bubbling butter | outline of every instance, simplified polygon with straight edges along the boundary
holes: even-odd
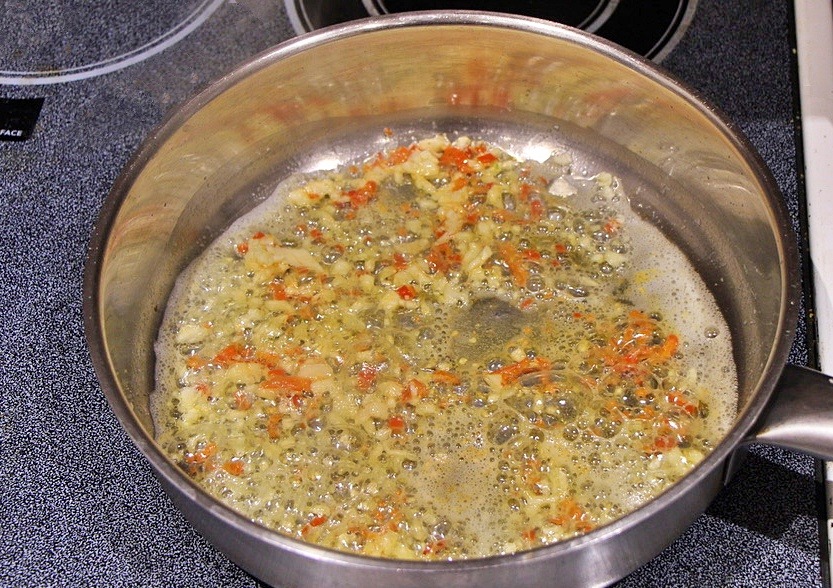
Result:
[[[261,206],[239,220],[181,275],[170,300],[158,338],[154,415],[160,446],[211,494],[257,522],[299,539],[346,551],[402,559],[464,559],[516,552],[582,534],[638,508],[681,478],[708,453],[732,425],[738,396],[730,333],[708,289],[683,254],[654,227],[634,214],[617,179],[606,173],[584,178],[570,172],[569,158],[559,153],[544,163],[520,161],[484,141],[438,136],[393,149],[337,171],[289,178]]]

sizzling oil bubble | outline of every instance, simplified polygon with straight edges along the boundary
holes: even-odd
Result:
[[[622,184],[604,172],[592,178],[561,175],[569,166],[518,163],[494,147],[461,138],[452,144],[439,136],[381,154],[352,169],[289,179],[260,207],[237,222],[182,274],[172,295],[157,342],[157,390],[153,398],[159,444],[208,491],[255,520],[294,537],[339,549],[396,558],[470,558],[517,551],[584,533],[638,507],[677,480],[711,450],[735,416],[736,382],[729,332],[710,293],[682,253],[629,209]]]

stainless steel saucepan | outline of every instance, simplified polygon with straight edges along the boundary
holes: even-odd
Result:
[[[252,59],[185,104],[146,140],[114,185],[93,235],[85,278],[85,327],[98,377],[114,411],[173,499],[195,527],[235,562],[260,579],[277,586],[593,586],[611,583],[643,564],[685,530],[719,492],[744,444],[755,441],[773,443],[833,459],[833,386],[826,375],[785,365],[797,318],[799,285],[795,243],[778,190],[762,162],[734,127],[692,93],[651,64],[604,41],[566,27],[527,18],[481,13],[428,12],[369,19],[296,38]],[[438,132],[463,133],[493,142],[512,153],[527,158],[559,148],[569,148],[579,169],[612,171],[620,177],[634,207],[685,251],[715,295],[732,332],[740,389],[737,419],[721,444],[684,479],[640,509],[582,537],[513,555],[454,562],[403,562],[339,553],[293,540],[249,521],[201,491],[156,445],[148,401],[153,385],[153,344],[169,292],[178,273],[234,219],[264,199],[280,179],[293,172],[325,168],[387,147],[386,127],[398,137],[424,137]]]

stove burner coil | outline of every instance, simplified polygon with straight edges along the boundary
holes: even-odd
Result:
[[[6,49],[0,48],[0,85],[45,85],[77,81],[116,71],[145,60],[176,44],[199,27],[223,4],[226,0],[190,0],[186,2],[143,2],[138,4],[132,0],[114,0],[104,3],[58,3],[40,0],[28,3],[26,9],[0,10],[0,32],[6,42]]]
[[[508,7],[506,2],[498,0],[343,0],[339,2],[328,2],[324,0],[285,0],[285,6],[294,30],[298,34],[365,17],[419,10],[448,9],[469,9],[511,13],[539,18],[572,26],[605,38],[657,62],[661,61],[678,43],[692,20],[698,0],[566,0],[545,2],[532,0],[519,0]]]

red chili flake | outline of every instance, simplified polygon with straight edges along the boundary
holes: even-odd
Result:
[[[524,375],[536,372],[545,372],[550,369],[551,365],[549,361],[543,358],[525,358],[517,362],[498,369],[490,373],[500,374],[502,382],[505,385],[515,381]]]
[[[234,458],[223,463],[222,468],[228,473],[234,476],[239,476],[243,474],[244,470],[244,464],[241,459]]]
[[[192,453],[186,453],[184,457],[184,464],[187,472],[193,476],[199,473],[203,473],[211,471],[216,467],[213,459],[217,452],[217,446],[213,443],[209,443]]]
[[[430,391],[427,385],[415,378],[408,381],[403,389],[401,396],[401,400],[404,402],[409,402],[415,397],[421,399],[428,397]]]
[[[528,279],[528,270],[522,262],[522,258],[516,247],[510,243],[502,243],[498,249],[500,255],[507,265],[511,275],[518,286],[525,287]]]
[[[533,249],[525,249],[520,252],[522,257],[527,260],[536,261],[541,260],[543,256],[540,251]]]
[[[282,283],[270,282],[269,286],[273,300],[288,300],[288,295],[285,287]]]
[[[398,252],[393,254],[394,267],[398,270],[405,270],[408,266],[408,259],[406,255],[400,252]]]
[[[543,217],[546,212],[546,209],[543,202],[538,198],[530,198],[530,215],[533,220],[539,220]]]
[[[328,517],[324,515],[316,515],[307,523],[302,527],[301,532],[302,536],[306,537],[312,528],[317,527],[325,523],[328,519]]]
[[[473,185],[471,190],[472,194],[487,194],[494,184],[493,182],[486,183],[478,181]]]
[[[603,228],[604,232],[611,235],[618,231],[621,226],[621,222],[616,219],[612,219],[605,224]]]
[[[392,166],[401,164],[408,160],[412,153],[417,150],[415,144],[414,146],[406,147],[402,146],[395,149],[388,155],[386,162],[388,166]]]
[[[455,386],[459,385],[461,382],[460,378],[455,374],[451,372],[444,370],[434,370],[431,376],[432,380],[440,384]]]
[[[439,160],[440,165],[455,167],[464,174],[472,173],[474,170],[468,162],[469,158],[471,154],[467,151],[462,150],[450,145],[445,148]]]
[[[674,391],[666,393],[666,401],[680,408],[691,417],[696,416],[699,412],[699,408],[697,404],[689,401],[686,397],[679,393]]]
[[[397,415],[396,415],[389,418],[387,422],[388,427],[390,428],[393,434],[402,434],[405,430],[405,426],[406,424],[403,418]]]
[[[468,183],[468,179],[463,176],[458,176],[452,183],[452,191],[458,191],[465,187]]]
[[[186,367],[193,370],[197,370],[201,369],[207,365],[207,361],[199,356],[195,355],[189,357],[186,361]]]
[[[374,386],[377,378],[378,371],[378,367],[368,364],[363,364],[357,375],[357,387],[363,391],[368,391]]]
[[[404,285],[397,289],[398,296],[404,300],[412,300],[416,298],[417,294],[416,289],[411,285]]]
[[[260,385],[264,388],[274,390],[285,393],[295,393],[297,394],[311,391],[312,379],[298,376],[285,375],[281,370],[270,371],[267,379]]]
[[[267,432],[271,440],[279,437],[281,432],[280,424],[283,417],[280,413],[273,413],[269,415],[267,422]]]
[[[674,436],[668,435],[662,435],[664,436],[659,436],[654,439],[652,449],[657,451],[662,452],[672,449],[678,445],[677,440]]]
[[[259,351],[255,353],[254,361],[262,365],[270,370],[269,375],[274,375],[279,374],[286,375],[286,372],[278,367],[280,365],[282,358],[279,354],[265,351]]]
[[[435,541],[427,543],[423,550],[423,555],[437,554],[443,551],[447,548],[447,543],[446,539],[440,539]]]
[[[346,194],[350,200],[351,203],[354,208],[368,203],[376,194],[378,189],[378,185],[375,181],[369,180],[362,186],[356,189],[348,191]]]
[[[220,350],[211,361],[212,364],[225,368],[227,368],[231,363],[248,361],[252,356],[250,349],[239,343],[233,343]]]
[[[444,274],[460,265],[462,261],[462,255],[453,249],[449,242],[445,242],[439,245],[435,245],[430,251],[426,257],[430,273],[437,273]]]
[[[253,403],[253,399],[250,393],[242,390],[236,390],[234,394],[234,408],[238,410],[247,410],[252,407]]]

